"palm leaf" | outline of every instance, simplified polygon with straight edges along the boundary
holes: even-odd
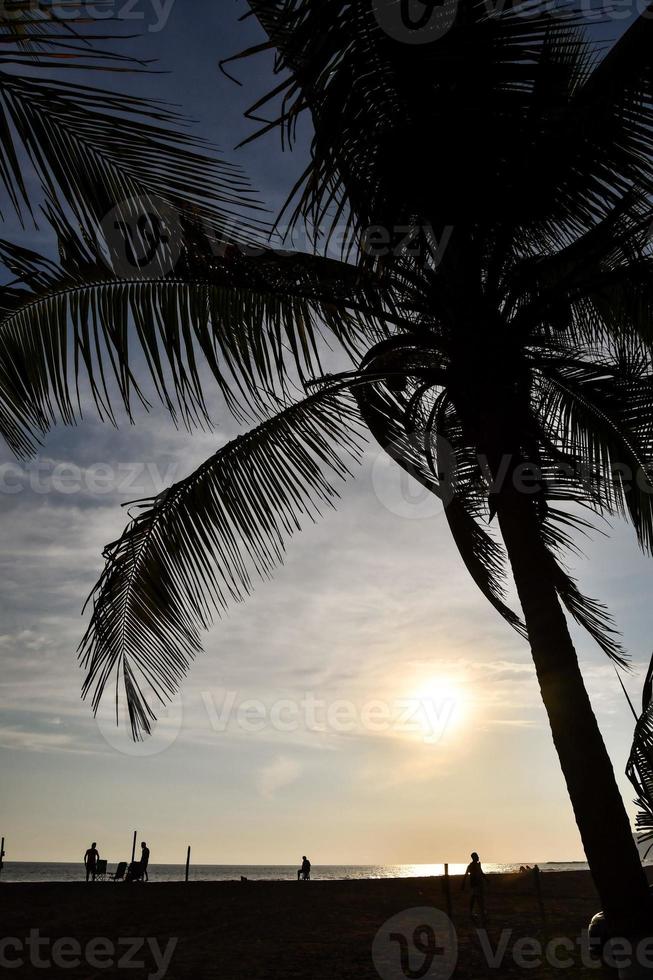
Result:
[[[593,147],[564,112],[590,73],[596,45],[579,32],[580,5],[566,4],[552,12],[545,3],[508,3],[491,11],[474,0],[454,4],[455,18],[431,43],[413,46],[396,39],[378,23],[379,3],[329,0],[316,5],[309,0],[251,0],[250,5],[278,52],[277,70],[283,79],[267,100],[259,100],[252,112],[268,107],[272,115],[261,131],[277,126],[291,139],[299,114],[309,110],[315,132],[310,164],[298,192],[297,215],[313,224],[342,212],[344,198],[356,234],[372,224],[388,228],[428,224],[436,231],[448,222],[461,231],[472,226],[493,234],[505,228],[509,245],[540,242],[588,225],[597,215],[596,182],[591,169]],[[468,75],[471,60],[484,82],[480,85]],[[532,194],[533,172],[537,173],[538,194]],[[389,1],[385,7],[398,10],[400,4]],[[585,189],[581,178],[587,175],[590,186]],[[600,149],[610,150],[607,137]]]
[[[34,212],[24,177],[28,159],[48,196],[62,198],[89,230],[124,201],[146,195],[174,207],[203,207],[206,220],[232,240],[246,241],[262,229],[261,207],[249,184],[238,168],[220,159],[209,144],[182,129],[183,117],[163,104],[56,78],[52,69],[77,69],[119,72],[143,70],[143,63],[97,47],[102,37],[88,27],[89,19],[69,20],[78,8],[83,16],[83,3],[69,2],[66,16],[52,0],[40,0],[36,3],[12,3],[0,13],[0,183],[18,216]],[[27,66],[28,71],[19,75],[11,68]],[[85,33],[78,32],[77,24],[84,25]]]
[[[203,360],[237,417],[269,409],[276,399],[286,397],[292,385],[319,372],[321,339],[330,337],[352,354],[368,339],[384,331],[379,292],[352,267],[326,258],[261,249],[253,256],[235,246],[216,251],[204,233],[190,227],[183,254],[174,271],[163,278],[124,277],[110,273],[93,243],[64,229],[59,239],[64,264],[60,267],[27,250],[3,243],[4,259],[28,288],[6,288],[0,301],[5,310],[0,323],[0,337],[5,353],[0,368],[0,431],[17,454],[32,452],[36,441],[58,417],[70,425],[81,415],[80,392],[85,383],[101,416],[115,422],[114,404],[120,402],[131,415],[134,402],[148,403],[137,374],[147,371],[165,408],[187,425],[209,422],[199,362]]]
[[[632,747],[627,766],[626,773],[637,793],[636,802],[640,809],[636,819],[636,826],[639,833],[639,843],[649,843],[646,857],[653,845],[653,699],[651,695],[651,686],[653,675],[653,660],[643,687],[642,712],[635,729]]]
[[[403,378],[403,387],[412,386],[413,394],[408,400],[405,392],[391,395],[377,385],[357,391],[361,414],[378,443],[401,466],[428,489],[442,499],[449,528],[468,571],[485,597],[516,630],[525,636],[524,625],[504,601],[507,558],[504,548],[479,523],[493,514],[491,500],[474,446],[468,446],[454,403],[445,389],[436,395],[434,391],[448,379],[441,358],[416,336],[404,336],[377,345],[363,363],[368,371],[380,370]],[[585,530],[590,526],[578,516],[550,506],[555,501],[595,503],[577,472],[568,479],[558,469],[563,450],[551,466],[543,450],[531,446],[531,459],[541,463],[542,486],[537,499],[542,538],[542,560],[549,565],[551,579],[565,608],[615,663],[624,668],[628,663],[610,614],[602,604],[584,595],[559,561],[555,553],[575,546],[565,528]],[[595,464],[585,428],[579,443],[572,422],[560,418],[548,402],[541,412],[579,468],[580,462]],[[575,361],[558,352],[557,369],[588,379],[604,381],[607,368]],[[602,428],[594,427],[590,436],[604,447]]]
[[[83,696],[90,695],[96,712],[111,678],[123,685],[134,738],[150,732],[154,713],[145,696],[149,691],[162,703],[171,698],[200,648],[200,631],[211,625],[214,609],[221,613],[233,602],[240,602],[251,592],[257,579],[266,579],[283,559],[286,541],[307,522],[314,521],[338,498],[337,486],[350,474],[350,464],[359,458],[363,438],[354,400],[341,382],[288,407],[250,432],[227,444],[190,476],[152,500],[143,503],[120,539],[105,550],[106,568],[93,594],[93,615],[81,648],[81,660],[87,671]]]
[[[569,613],[575,620],[594,640],[613,663],[622,668],[629,668],[630,664],[619,638],[619,633],[608,609],[604,604],[583,594],[575,581],[562,566],[550,546],[546,549],[551,563],[553,580],[560,599]],[[549,527],[549,535],[545,528],[544,537],[551,539]]]
[[[643,548],[649,551],[653,548],[653,495],[650,484],[650,467],[653,454],[653,424],[651,420],[653,405],[653,378],[621,372],[619,364],[572,361],[566,364],[563,357],[556,364],[554,356],[548,363],[542,358],[540,368],[550,387],[544,394],[540,409],[541,423],[562,451],[572,458],[589,497],[610,513],[617,513],[631,520]]]
[[[506,571],[506,557],[502,548],[479,523],[474,513],[470,512],[469,501],[459,494],[456,482],[456,461],[449,458],[450,445],[446,439],[441,413],[436,409],[430,425],[406,427],[406,419],[409,405],[405,398],[396,393],[385,392],[379,384],[358,387],[355,392],[362,417],[379,446],[403,469],[429,491],[441,499],[448,524],[462,560],[476,585],[487,600],[516,631],[525,636],[524,627],[519,618],[504,602],[504,583]],[[370,372],[388,369],[388,356],[381,345],[382,353],[367,359]],[[437,418],[440,425],[440,439],[433,434]],[[438,447],[434,451],[428,447],[434,444]]]
[[[12,134],[19,133],[22,146],[45,189],[54,199],[62,195],[82,223],[92,229],[125,200],[146,196],[173,206],[201,207],[208,221],[227,240],[248,241],[263,228],[255,212],[262,211],[249,184],[238,168],[219,159],[204,141],[179,129],[181,118],[165,107],[123,94],[112,94],[90,86],[3,74],[0,80],[0,178],[17,210],[27,199],[22,177],[23,169]]]

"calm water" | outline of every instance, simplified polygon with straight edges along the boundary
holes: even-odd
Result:
[[[312,877],[316,880],[340,880],[438,876],[444,874],[444,866],[440,864],[402,864],[361,866],[339,865],[312,866]],[[190,878],[194,881],[220,881],[239,880],[242,874],[251,880],[293,880],[296,876],[297,866],[261,865],[191,865]],[[5,862],[0,880],[6,882],[66,882],[81,881],[86,878],[82,864]],[[149,870],[151,881],[179,881],[184,879],[184,865],[169,865],[152,863]],[[541,871],[584,870],[588,865],[580,863],[540,863]],[[500,864],[484,863],[485,873],[505,873],[519,870],[520,864]],[[466,864],[450,864],[450,874],[461,874],[465,871]],[[114,871],[117,863],[109,863],[109,871]]]

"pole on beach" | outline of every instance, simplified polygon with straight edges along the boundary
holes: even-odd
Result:
[[[5,855],[5,851],[4,847],[5,843],[4,835],[1,839],[0,848],[0,875],[3,867],[3,859]]]
[[[191,846],[189,845],[187,849],[187,853],[185,873],[185,881],[188,882],[189,880],[189,872],[191,853]]]
[[[131,862],[134,863],[135,859],[136,846],[137,836],[137,831],[133,831],[133,840],[132,851]]]
[[[541,880],[541,873],[538,865],[536,865],[533,871],[536,892],[541,916],[543,921],[546,919],[546,915],[543,898]]]
[[[452,918],[452,902],[450,881],[449,872],[449,863],[444,863],[444,886],[447,909],[447,913],[450,919]]]

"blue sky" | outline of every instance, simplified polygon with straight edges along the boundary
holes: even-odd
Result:
[[[436,501],[428,500],[371,447],[354,482],[344,487],[339,510],[291,541],[284,569],[207,634],[204,653],[149,744],[134,747],[105,717],[96,722],[78,696],[82,677],[74,655],[85,626],[80,609],[101,569],[101,548],[119,535],[125,521],[123,502],[148,495],[186,474],[238,430],[216,397],[216,432],[190,435],[175,430],[165,414],[157,411],[115,431],[89,418],[76,429],[56,429],[32,464],[17,464],[0,448],[1,569],[0,684],[0,765],[3,777],[0,823],[10,859],[76,860],[93,839],[112,862],[125,856],[133,828],[151,843],[153,861],[181,861],[190,842],[197,862],[286,864],[307,852],[315,862],[461,862],[473,848],[489,861],[580,860],[582,850],[551,741],[527,647],[488,607],[461,566]],[[129,89],[177,102],[198,121],[198,130],[242,163],[271,207],[279,206],[301,169],[305,139],[294,156],[282,154],[275,134],[234,153],[233,146],[252,131],[241,112],[272,85],[269,56],[231,67],[245,84],[239,88],[218,71],[218,60],[261,40],[254,22],[237,23],[245,4],[174,4],[163,30],[149,33],[150,19],[128,27],[145,33],[126,47],[159,59],[171,74],[132,77]],[[586,591],[610,603],[637,668],[626,684],[637,698],[651,646],[651,563],[638,553],[631,530],[620,526],[584,545],[588,558],[576,567]],[[576,633],[584,673],[618,774],[623,773],[634,725],[612,669],[589,639]],[[20,240],[46,248],[46,235],[28,229]],[[633,791],[622,776],[623,795],[629,802]]]

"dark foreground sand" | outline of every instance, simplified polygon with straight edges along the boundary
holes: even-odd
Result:
[[[91,954],[79,967],[38,967],[30,963],[34,953],[4,947],[8,961],[22,956],[24,964],[15,970],[0,964],[2,977],[66,976],[93,980],[100,977],[144,977],[157,973],[156,961],[148,947],[135,953],[136,969],[116,962],[127,953],[126,937],[152,937],[163,950],[173,936],[179,939],[166,974],[169,980],[260,980],[379,980],[371,949],[375,935],[387,919],[404,910],[425,905],[447,909],[442,878],[336,882],[277,882],[158,884],[0,884],[0,938],[15,937],[24,941],[34,929],[49,942],[41,947],[40,956],[46,963],[55,940],[72,937],[85,949],[94,937],[106,937],[115,947],[115,955],[101,951],[99,960]],[[528,976],[535,977],[601,977],[601,971],[582,966],[580,946],[571,955],[560,949],[560,957],[573,956],[576,966],[565,970],[548,963],[529,969],[514,961],[513,946],[520,937],[532,937],[544,946],[554,937],[569,937],[574,943],[599,905],[588,873],[570,872],[542,875],[546,921],[542,920],[531,876],[490,876],[487,889],[489,944],[496,948],[503,929],[511,929],[502,966],[490,967],[467,909],[468,895],[461,895],[460,879],[452,878],[453,917],[460,949],[455,976],[465,978]],[[383,980],[402,980],[398,942],[386,944],[382,966]],[[422,956],[408,962],[418,972]]]

